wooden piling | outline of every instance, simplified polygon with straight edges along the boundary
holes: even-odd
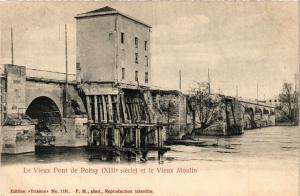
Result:
[[[109,122],[113,122],[113,115],[112,104],[111,95],[108,95],[108,120]]]
[[[137,128],[135,130],[135,144],[136,148],[140,148],[140,130],[141,129]]]
[[[95,94],[94,99],[94,113],[95,117],[94,115],[95,123],[98,123],[98,114],[99,116],[98,110],[97,97]]]
[[[90,98],[91,97],[87,96],[86,97],[87,108],[88,120],[92,120],[91,109]]]
[[[121,118],[120,111],[120,106],[119,108],[120,104],[120,98],[118,95],[116,98],[116,104],[117,118],[117,123],[120,123]]]
[[[103,147],[107,146],[107,128],[106,127],[102,129],[101,132],[101,146]]]
[[[120,134],[120,128],[114,128],[114,134],[115,146],[117,147],[121,147]]]
[[[129,105],[129,103],[124,104],[126,105],[126,109],[128,118],[128,121],[126,122],[131,123],[132,121],[132,117],[133,119],[132,115]]]
[[[121,153],[128,155],[128,158],[135,157],[136,161],[146,161],[147,159],[148,152],[153,151],[158,152],[158,158],[161,163],[163,155],[170,148],[163,147],[163,132],[162,127],[150,122],[151,120],[151,115],[149,112],[149,107],[142,96],[138,91],[136,96],[130,91],[127,97],[127,90],[124,95],[121,90],[121,94],[115,95],[116,94],[86,96],[87,110],[90,120],[88,124],[92,128],[88,134],[89,142],[87,149],[95,155],[107,156],[110,160],[120,161],[120,157]],[[94,129],[99,131],[99,138],[95,143],[96,135],[98,139],[98,136],[95,131],[94,135],[90,132]]]
[[[103,106],[102,100],[101,96],[98,96],[99,100],[98,98],[99,101],[98,102],[99,118],[99,122],[103,122],[104,121]]]
[[[103,121],[105,124],[107,121],[107,110],[105,98],[104,96],[100,96],[102,97],[103,112],[103,118],[104,116]]]
[[[135,105],[137,116],[137,122],[140,122],[141,121],[140,108],[137,100],[135,100]]]
[[[158,146],[160,149],[163,145],[163,139],[162,135],[163,131],[162,133],[162,128],[161,127],[157,127],[157,134]]]
[[[122,110],[125,124],[126,123],[128,122],[128,119],[126,111],[126,107],[124,99],[124,96],[122,95],[120,96],[120,100],[122,108]]]

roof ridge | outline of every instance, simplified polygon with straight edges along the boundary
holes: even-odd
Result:
[[[109,6],[106,6],[98,9],[83,13],[82,14],[96,13],[109,12],[117,12],[119,11]]]
[[[83,13],[79,14],[76,15],[75,18],[78,19],[80,18],[91,17],[103,15],[116,14],[122,15],[122,16],[139,23],[148,27],[151,28],[151,26],[144,22],[140,20],[123,13],[115,9],[108,6],[106,6],[98,9]]]

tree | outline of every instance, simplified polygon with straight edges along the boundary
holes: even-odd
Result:
[[[284,83],[282,87],[281,93],[279,94],[279,98],[281,109],[289,116],[291,115],[292,105],[292,84],[288,83]]]
[[[176,103],[178,98],[176,94],[170,93],[165,94],[163,93],[158,93],[155,97],[154,101],[153,102],[153,106],[156,111],[158,115],[157,116],[159,120],[160,121],[165,124],[170,124],[174,122],[175,121],[174,117],[175,119],[174,113],[176,113],[177,108]]]
[[[158,104],[159,104],[159,108],[158,109],[160,110],[158,110],[161,115],[166,119],[166,123],[169,124],[171,123],[172,119],[171,120],[172,115],[175,111],[175,101],[173,96],[168,96],[165,100],[164,98],[160,99],[160,100]]]
[[[296,115],[298,111],[298,92],[294,91],[293,93],[292,84],[290,83],[284,83],[282,87],[281,93],[279,95],[280,108],[291,121],[295,121],[296,119]]]
[[[218,95],[213,95],[209,93],[209,85],[205,82],[197,82],[191,89],[190,91],[189,100],[190,107],[192,108],[194,119],[194,125],[198,123],[201,126],[198,128],[204,129],[212,124],[212,122],[216,121],[220,121],[223,119],[222,112],[222,108],[224,108],[224,104],[222,102],[222,97],[224,96]]]

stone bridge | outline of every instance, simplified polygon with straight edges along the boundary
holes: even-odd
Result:
[[[86,130],[83,124],[87,121],[87,117],[84,115],[85,109],[76,89],[76,74],[68,74],[69,81],[67,87],[65,82],[66,74],[52,71],[45,71],[33,69],[29,69],[24,66],[11,65],[7,64],[1,66],[1,114],[2,134],[4,142],[3,153],[14,153],[30,151],[34,148],[34,124],[31,119],[45,122],[54,133],[57,139],[55,144],[58,146],[82,146],[86,144]],[[81,113],[78,115],[72,107],[73,102],[80,107]],[[28,121],[26,116],[32,118]]]
[[[131,131],[130,135],[149,132],[147,136],[155,134],[151,128],[159,127],[154,122],[144,119],[150,119],[152,115],[147,113],[143,109],[141,101],[143,96],[147,97],[148,93],[141,93],[139,89],[133,89],[121,87],[112,88],[110,84],[97,84],[86,83],[83,85],[78,85],[76,75],[68,75],[68,83],[66,83],[66,74],[50,71],[31,69],[21,66],[6,64],[1,67],[1,116],[2,128],[3,148],[2,152],[11,154],[29,152],[35,151],[35,127],[38,122],[44,122],[49,129],[55,136],[55,146],[65,146],[69,147],[84,146],[100,142],[100,137],[96,137],[100,130],[105,134],[101,137],[101,144],[107,144],[107,141],[102,141],[105,138],[111,138],[112,132],[116,141],[119,141],[118,145],[123,145],[127,142],[123,139],[123,143],[118,136],[121,131]],[[157,137],[155,141],[159,148],[163,145],[162,140],[162,132],[158,131]],[[136,144],[144,145],[138,138],[142,138],[145,136],[135,136]],[[120,88],[122,88],[122,94],[117,99],[118,94]],[[103,131],[103,126],[110,126]],[[118,128],[114,128],[117,123]],[[151,123],[146,124],[147,120]]]
[[[262,127],[275,125],[275,111],[274,113],[275,107],[273,106],[265,103],[239,98],[236,100],[242,105],[241,109],[243,117],[243,125],[244,129],[250,129]]]
[[[224,96],[220,95],[223,97],[222,102],[221,112],[223,117],[222,120],[214,120],[207,128],[203,129],[199,128],[199,135],[221,135],[225,136],[236,135],[242,134],[244,130],[270,126],[275,125],[275,119],[274,106],[259,102],[255,101],[238,98],[228,96]]]
[[[87,137],[88,131],[86,125],[88,119],[96,121],[98,116],[93,109],[99,106],[95,105],[91,108],[86,110],[86,106],[94,103],[84,103],[77,86],[77,79],[75,74],[68,74],[68,84],[66,84],[66,74],[57,72],[32,69],[21,66],[6,64],[1,67],[1,121],[2,127],[3,149],[3,153],[10,153],[29,152],[34,151],[34,144],[35,124],[39,121],[44,121],[56,137],[55,146],[83,146],[87,145]],[[226,118],[224,135],[231,135],[229,129],[238,127],[241,130],[273,125],[275,124],[274,107],[263,103],[239,98],[227,97],[226,99],[229,104],[234,103],[234,107],[228,107],[225,112],[227,116]],[[151,99],[154,103],[156,99],[162,100],[172,98],[176,102],[173,114],[176,127],[175,132],[175,138],[181,137],[190,126],[186,119],[190,118],[186,107],[187,103],[186,96],[179,92],[177,93],[164,91],[164,96],[157,96],[157,92],[162,92],[160,91],[151,90]],[[94,101],[95,96],[87,96]],[[101,88],[103,92],[103,87],[97,85],[97,88]],[[154,111],[156,118],[158,113]],[[233,134],[237,134],[235,130]],[[36,120],[33,123],[32,119]]]

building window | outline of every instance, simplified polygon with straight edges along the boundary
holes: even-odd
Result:
[[[145,66],[148,67],[148,56],[145,56]]]
[[[148,79],[149,81],[148,76],[148,72],[145,72],[145,83],[148,83]]]
[[[81,67],[79,62],[76,62],[76,70],[81,70]]]
[[[138,64],[138,53],[135,53],[135,63]]]
[[[125,78],[125,68],[122,68],[122,80],[126,79]]]
[[[147,41],[145,41],[144,46],[146,52],[147,50]]]
[[[109,33],[109,40],[112,40],[113,34],[114,33]]]
[[[135,71],[135,81],[138,82],[138,71]]]
[[[121,32],[121,43],[124,44],[125,38],[125,33]]]
[[[135,48],[138,48],[138,39],[139,38],[135,37]]]

